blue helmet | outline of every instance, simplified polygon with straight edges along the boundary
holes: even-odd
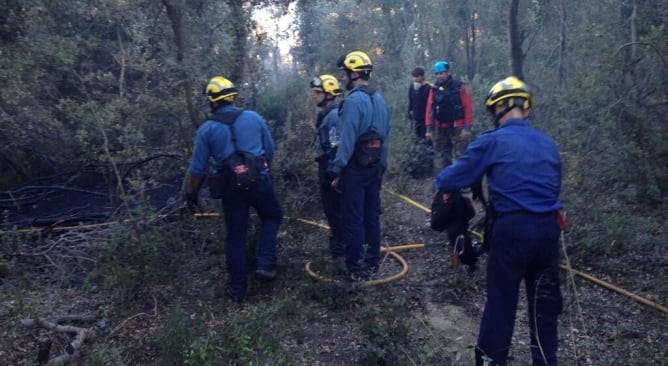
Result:
[[[449,64],[445,61],[438,61],[434,64],[433,68],[433,72],[435,73],[446,72],[450,70]]]

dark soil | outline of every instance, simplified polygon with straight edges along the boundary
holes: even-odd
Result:
[[[73,339],[71,335],[22,325],[20,321],[34,317],[54,320],[65,315],[93,316],[93,320],[68,324],[93,329],[94,335],[82,346],[78,364],[86,365],[99,358],[102,350],[116,350],[118,361],[105,364],[156,365],[166,363],[157,335],[178,302],[185,317],[194,319],[206,314],[203,329],[215,333],[236,317],[288,304],[281,312],[285,318],[272,320],[272,331],[280,336],[274,351],[289,358],[288,364],[309,365],[336,365],[369,364],[360,359],[361,348],[370,341],[359,329],[359,312],[368,301],[395,302],[402,305],[380,315],[376,322],[383,323],[395,317],[409,325],[403,348],[406,356],[399,364],[438,364],[435,360],[446,360],[444,364],[469,365],[485,300],[485,256],[481,257],[478,269],[471,274],[463,267],[455,267],[444,234],[429,230],[427,213],[421,208],[385,190],[382,197],[384,245],[392,247],[414,244],[423,245],[397,253],[407,262],[407,272],[398,280],[370,287],[362,295],[350,293],[347,288],[311,278],[304,269],[309,261],[314,271],[329,278],[338,276],[324,263],[327,234],[321,227],[296,219],[323,222],[315,194],[290,205],[301,209],[288,212],[279,237],[280,272],[278,281],[268,284],[249,279],[249,299],[243,304],[235,304],[224,299],[222,288],[226,276],[223,249],[213,228],[223,226],[219,218],[186,222],[185,228],[197,237],[163,285],[140,286],[140,291],[106,287],[101,283],[50,277],[53,267],[42,263],[28,271],[35,260],[6,250],[13,247],[8,232],[3,233],[4,257],[0,298],[0,365],[36,365],[39,343],[48,340],[53,342],[51,358],[63,353],[65,345]],[[560,343],[559,360],[562,365],[663,365],[668,357],[668,328],[665,313],[589,281],[562,273],[565,306],[560,321]],[[5,227],[14,228],[107,220],[118,216],[121,207],[101,195],[109,189],[99,186],[85,188],[86,192],[51,188],[37,201],[8,212]],[[667,293],[664,276],[666,268],[665,247],[654,250],[658,256],[649,261],[630,251],[626,257],[604,260],[616,267],[591,266],[578,269],[659,304],[665,304]],[[528,330],[525,299],[522,292],[511,352],[511,365],[525,365],[529,363]],[[178,177],[163,182],[150,189],[148,201],[158,211],[175,206],[182,181]],[[430,179],[405,182],[386,182],[386,187],[426,206],[432,194]],[[402,267],[397,259],[388,255],[381,271],[383,278],[401,273]],[[44,188],[24,191],[34,195],[46,192]],[[658,235],[654,240],[665,240],[665,228]],[[170,221],[164,231],[181,224]],[[570,258],[576,266],[583,261],[579,258]],[[570,243],[566,232],[566,247],[577,245]],[[269,358],[260,364],[276,364]],[[209,206],[215,209],[216,203],[209,200]],[[435,356],[424,356],[429,349]]]

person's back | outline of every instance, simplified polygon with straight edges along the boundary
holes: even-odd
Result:
[[[263,119],[259,114],[251,110],[242,110],[230,105],[217,108],[212,115],[222,116],[229,113],[239,113],[234,122],[234,127],[225,124],[213,119],[207,119],[198,129],[191,167],[191,172],[202,175],[207,166],[209,154],[213,157],[216,169],[221,169],[225,161],[235,150],[230,129],[234,128],[235,143],[237,150],[248,152],[257,157],[263,156],[270,162],[274,156],[274,143]]]
[[[354,126],[354,128],[342,128],[341,137],[340,149],[344,149],[340,157],[337,155],[333,165],[346,166],[354,152],[355,144],[359,139],[362,134],[371,129],[378,133],[383,141],[381,161],[384,170],[387,168],[390,125],[390,111],[388,106],[381,94],[377,91],[369,87],[358,87],[352,89],[346,98],[340,113],[341,124]]]
[[[247,276],[246,239],[249,226],[249,208],[253,207],[260,218],[260,230],[255,275],[260,280],[273,280],[277,273],[276,239],[282,216],[282,210],[275,194],[269,168],[274,155],[274,142],[264,120],[258,113],[248,110],[242,111],[233,105],[238,92],[233,83],[222,76],[217,76],[211,79],[204,91],[213,115],[198,128],[186,186],[185,198],[188,209],[194,212],[200,210],[198,202],[198,192],[204,178],[208,173],[209,158],[214,158],[215,164],[211,177],[219,176],[223,178],[208,181],[215,186],[210,189],[221,197],[226,228],[226,243],[225,247],[228,278],[226,291],[229,298],[237,303],[243,301],[246,295],[247,285]],[[244,157],[239,160],[232,159],[240,155]]]
[[[487,174],[491,197],[497,211],[506,212],[524,210],[532,212],[542,212],[553,211],[558,208],[559,196],[561,181],[561,165],[557,145],[552,139],[543,133],[531,127],[522,119],[510,119],[502,126],[491,132],[487,136],[483,135],[476,145],[490,139],[489,144],[494,146],[488,150],[495,160],[489,162],[491,166]]]
[[[336,65],[344,71],[343,80],[349,93],[346,99],[342,102],[340,112],[340,144],[333,163],[330,168],[332,187],[341,191],[342,232],[345,244],[346,267],[352,281],[363,281],[372,277],[377,273],[380,262],[380,243],[381,239],[380,218],[381,209],[380,194],[381,176],[387,168],[390,134],[390,110],[382,96],[367,84],[373,68],[370,57],[366,53],[359,51],[353,51],[341,57]]]
[[[483,365],[486,361],[493,365],[506,365],[516,318],[520,282],[524,280],[526,286],[532,358],[533,365],[557,365],[556,353],[558,348],[557,321],[562,305],[559,274],[559,237],[563,221],[560,215],[561,163],[556,143],[546,135],[530,127],[527,119],[534,105],[532,96],[525,83],[515,77],[509,77],[492,86],[485,101],[488,112],[494,117],[495,129],[481,135],[469,145],[464,154],[437,176],[435,183],[437,189],[452,191],[468,187],[486,176],[491,196],[484,238],[488,251],[486,287],[487,297],[476,347],[476,365]]]

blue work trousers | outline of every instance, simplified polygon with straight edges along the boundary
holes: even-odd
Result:
[[[380,201],[381,169],[380,164],[369,167],[362,167],[352,159],[343,172],[341,180],[341,209],[342,231],[345,248],[346,266],[348,271],[363,278],[373,272],[377,271],[380,259],[380,252],[381,232],[380,223],[381,205]]]
[[[559,242],[560,230],[557,225],[555,213],[540,214],[522,213],[499,213],[494,225],[488,258],[486,283],[487,299],[484,310],[476,350],[476,365],[483,365],[483,355],[492,359],[490,365],[505,365],[511,343],[517,307],[520,282],[524,279],[527,293],[532,365],[557,365],[556,355],[558,346],[557,329],[557,320],[562,308],[562,300],[559,275]]]
[[[223,193],[223,209],[227,233],[226,252],[226,261],[229,275],[228,288],[235,297],[241,298],[245,297],[247,284],[247,268],[246,243],[250,217],[249,212],[250,206],[255,209],[261,221],[257,256],[256,261],[258,269],[271,271],[276,269],[277,258],[276,249],[277,235],[282,217],[282,210],[274,191],[272,177],[268,174],[263,174],[258,186],[246,191],[235,191],[225,186]]]
[[[341,193],[331,187],[331,181],[329,181],[326,173],[329,163],[328,159],[319,160],[319,176],[321,201],[328,224],[330,228],[329,251],[332,258],[339,258],[344,256],[344,246],[341,231]]]

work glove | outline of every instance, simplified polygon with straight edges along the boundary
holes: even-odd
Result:
[[[191,214],[199,213],[202,211],[198,198],[198,193],[196,190],[195,192],[185,193],[184,198],[186,208]]]

